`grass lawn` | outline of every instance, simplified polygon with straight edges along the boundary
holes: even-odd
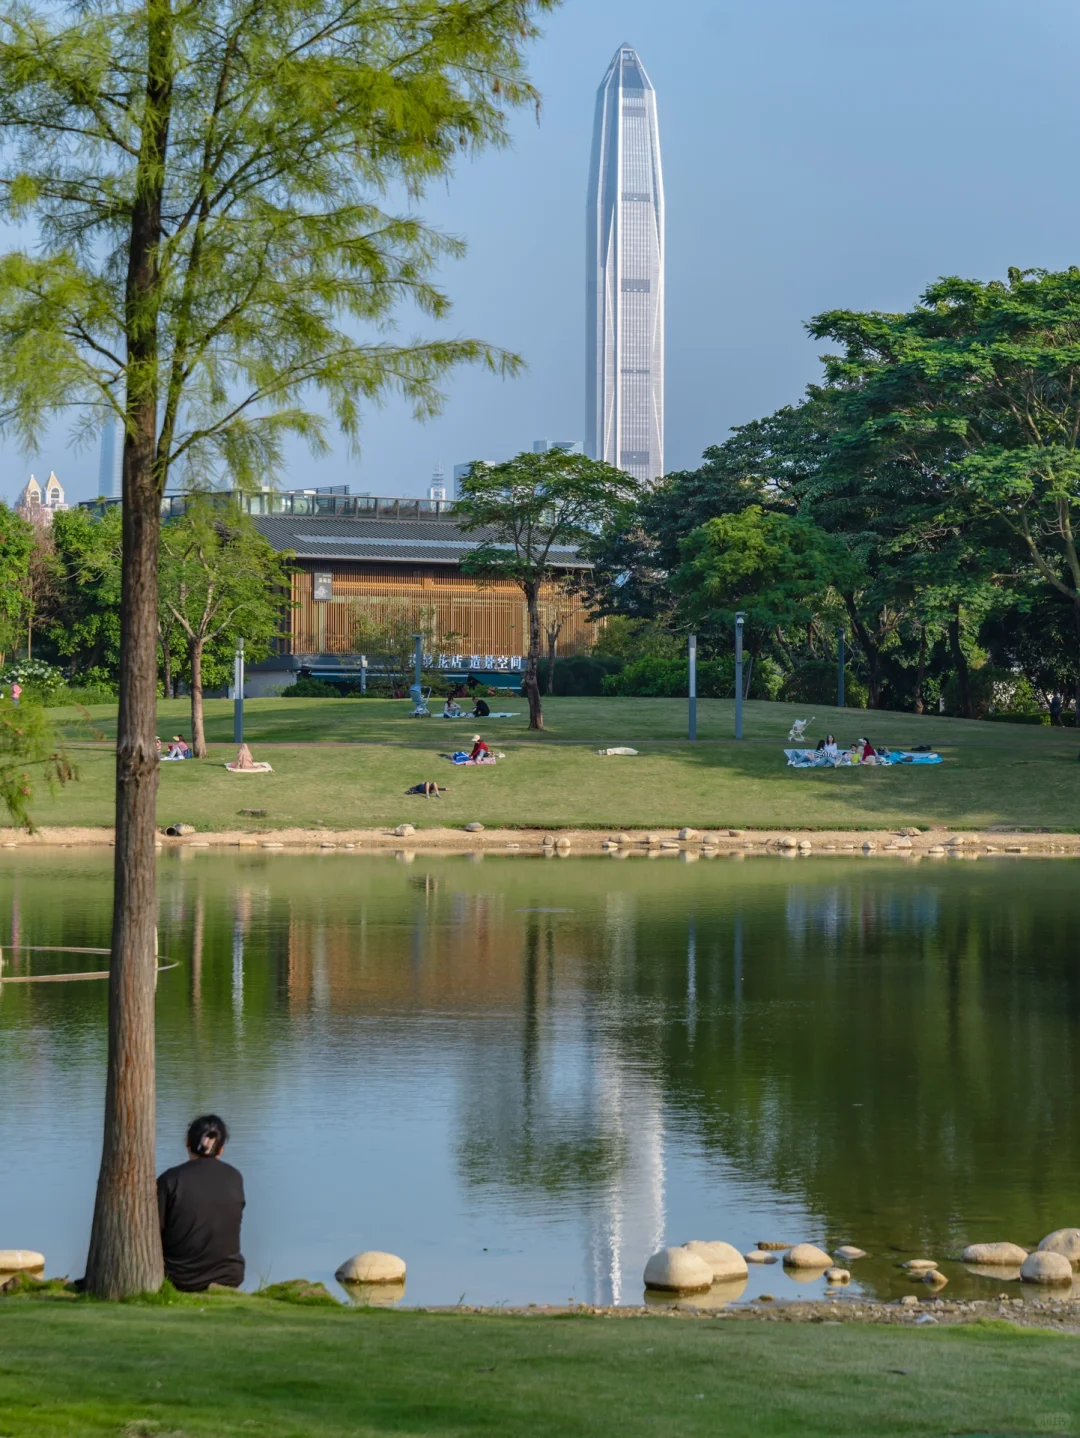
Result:
[[[0,1302],[0,1433],[6,1438],[214,1438],[250,1434],[257,1438],[335,1438],[339,1435],[496,1435],[500,1438],[566,1438],[570,1435],[752,1435],[756,1438],[816,1435],[1068,1434],[1080,1430],[1080,1339],[992,1325],[940,1330],[705,1320],[506,1317],[332,1310],[251,1299],[188,1299],[170,1307],[13,1299]]]
[[[791,719],[807,707],[756,702],[746,704],[745,740],[731,740],[732,701],[700,701],[698,744],[686,743],[683,700],[554,699],[545,704],[548,730],[530,735],[523,701],[508,701],[521,715],[509,721],[411,721],[403,701],[270,699],[246,704],[246,737],[276,769],[271,776],[233,776],[222,765],[231,756],[232,704],[209,700],[207,726],[212,752],[208,761],[163,765],[158,810],[162,824],[182,820],[206,830],[308,826],[320,821],[332,828],[376,827],[408,820],[420,825],[450,824],[623,827],[705,825],[875,828],[905,824],[984,828],[996,823],[1070,830],[1080,827],[1080,736],[1074,731],[866,711],[819,709],[810,734],[818,737],[831,728],[842,742],[867,733],[878,744],[932,743],[947,759],[943,766],[798,772],[787,768],[782,753]],[[71,743],[82,778],[54,799],[38,798],[34,816],[43,824],[108,825],[113,821],[112,758],[107,746],[85,742],[115,733],[113,708],[57,711],[53,714]],[[454,769],[439,753],[464,745],[476,727],[509,757],[495,768]],[[185,701],[162,702],[158,730],[164,736],[188,730]],[[403,791],[425,777],[448,781],[452,792],[437,804]],[[636,758],[600,758],[596,749],[622,743],[641,750]],[[265,808],[266,819],[244,820],[240,808]]]

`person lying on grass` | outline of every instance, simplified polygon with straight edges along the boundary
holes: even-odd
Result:
[[[426,797],[441,797],[442,793],[449,791],[447,786],[439,786],[436,781],[422,781],[404,792],[409,795],[418,795],[422,794]]]
[[[162,1173],[156,1182],[166,1278],[181,1292],[203,1292],[213,1284],[237,1289],[244,1280],[245,1261],[240,1251],[240,1232],[245,1200],[243,1181],[239,1170],[219,1160],[229,1136],[225,1123],[217,1115],[210,1114],[194,1119],[186,1135],[187,1161]]]

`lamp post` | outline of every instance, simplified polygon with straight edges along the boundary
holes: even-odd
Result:
[[[743,631],[745,612],[740,611],[735,614],[735,738],[740,741],[743,736]]]
[[[845,632],[841,628],[838,632],[838,661],[837,684],[837,706],[841,708],[845,707]]]
[[[689,740],[696,741],[697,733],[696,659],[697,653],[697,639],[695,634],[690,634],[688,641],[689,667],[689,711],[688,734]]]
[[[418,689],[421,684],[423,648],[423,635],[419,633],[413,635],[415,642],[415,653],[414,658],[415,672],[414,683]]]
[[[238,745],[243,744],[244,718],[243,706],[244,698],[244,640],[241,636],[236,642],[234,657],[234,742]]]

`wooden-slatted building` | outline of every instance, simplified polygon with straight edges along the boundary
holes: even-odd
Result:
[[[326,679],[355,679],[361,664],[358,641],[366,621],[375,626],[404,621],[410,629],[432,634],[430,664],[450,676],[472,673],[489,683],[516,683],[528,645],[527,613],[520,587],[508,582],[482,583],[462,572],[462,563],[468,552],[489,537],[482,531],[464,534],[455,522],[453,505],[444,501],[383,499],[366,496],[277,494],[265,496],[265,513],[259,496],[244,497],[259,530],[276,550],[296,555],[288,627],[277,656],[249,670],[248,693],[287,683],[298,673]],[[559,621],[558,654],[580,653],[591,645],[594,630],[580,601],[555,582],[542,595],[544,622]],[[564,546],[551,552],[554,564],[568,575],[586,566],[572,546]]]

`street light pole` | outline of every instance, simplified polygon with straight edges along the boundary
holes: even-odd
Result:
[[[234,656],[234,742],[238,745],[243,744],[244,720],[244,638],[237,638]]]
[[[688,641],[689,651],[689,729],[688,736],[690,741],[696,741],[697,735],[697,709],[696,676],[697,641],[696,634],[691,634]]]
[[[740,741],[743,736],[743,630],[745,613],[741,611],[735,615],[735,738]]]
[[[841,628],[838,632],[838,647],[837,704],[841,708],[845,707],[845,633]]]

